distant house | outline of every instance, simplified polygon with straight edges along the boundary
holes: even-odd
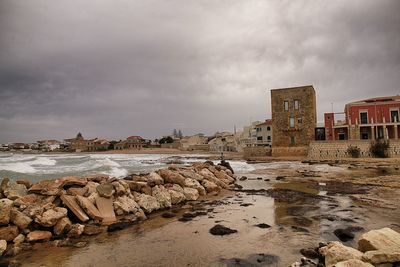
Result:
[[[255,146],[266,146],[271,147],[272,145],[272,120],[270,119],[268,119],[264,122],[256,125],[256,135]]]
[[[216,133],[215,136],[211,137],[211,138],[208,143],[209,145],[209,149],[212,151],[222,152],[225,151],[237,151],[237,147],[239,139],[239,136],[229,132],[224,132],[220,133]]]
[[[37,141],[38,149],[44,151],[52,151],[59,150],[60,148],[61,142],[57,140],[39,140],[41,141]]]
[[[145,139],[140,136],[130,136],[125,140],[121,141],[114,145],[114,149],[116,150],[131,149],[136,150],[140,150],[144,148],[148,143]]]
[[[95,138],[93,139],[84,139],[81,133],[80,134],[79,132],[75,138],[67,139],[63,140],[65,141],[67,146],[67,150],[78,152],[90,152],[95,151],[104,150],[108,149],[109,143],[107,140]]]
[[[400,125],[399,112],[400,114],[400,96],[387,96],[367,99],[353,102],[346,104],[345,109],[343,113],[324,113],[326,136],[326,140],[364,140],[387,139],[399,139]]]
[[[195,134],[197,135],[183,137],[180,141],[181,143],[181,149],[184,150],[209,150],[209,147],[207,143],[208,141],[208,137],[207,137],[203,134]]]

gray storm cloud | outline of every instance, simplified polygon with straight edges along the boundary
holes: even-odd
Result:
[[[168,134],[175,128],[181,128],[186,135],[200,132],[211,134],[218,130],[232,130],[234,125],[240,127],[252,120],[260,120],[270,117],[270,89],[300,85],[313,84],[317,92],[319,118],[333,106],[336,111],[341,111],[346,102],[368,97],[400,94],[400,2],[396,0],[314,1],[129,1],[125,0],[105,1],[0,0],[0,142],[31,141],[46,138],[67,138],[81,131],[88,137],[123,138],[130,135],[137,134],[152,138]]]

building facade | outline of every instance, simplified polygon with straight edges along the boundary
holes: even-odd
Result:
[[[390,96],[386,97],[372,98],[364,100],[353,102],[346,104],[345,109],[343,113],[324,113],[326,135],[326,140],[351,140],[398,139],[400,130],[399,116],[400,112],[400,96]]]
[[[256,129],[255,146],[263,146],[272,147],[272,134],[273,136],[272,129],[272,121],[271,119],[267,119],[262,123],[256,125]]]
[[[142,149],[148,144],[145,139],[140,136],[131,136],[124,140],[114,145],[114,149],[116,150],[131,149],[136,150],[140,150]]]
[[[316,96],[315,91],[312,85],[288,88],[274,89],[271,90],[272,123],[272,133],[273,137],[272,142],[272,147],[284,147],[307,146],[313,140],[315,140],[316,114]]]

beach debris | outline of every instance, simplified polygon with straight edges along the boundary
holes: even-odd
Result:
[[[213,235],[229,235],[235,233],[239,232],[238,231],[234,229],[231,229],[222,225],[218,224],[217,224],[208,231]]]

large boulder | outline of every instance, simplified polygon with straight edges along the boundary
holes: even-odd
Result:
[[[183,192],[184,194],[186,199],[189,200],[197,200],[199,197],[199,193],[197,189],[189,188],[190,187],[185,187],[183,188],[184,192]]]
[[[192,170],[182,169],[178,171],[180,172],[179,173],[186,178],[190,178],[200,182],[205,178],[202,175],[198,174]]]
[[[138,181],[126,181],[129,186],[131,191],[145,193],[143,194],[151,195],[152,193],[151,187],[146,183],[148,182]]]
[[[88,181],[87,178],[80,177],[74,176],[67,176],[59,179],[59,180],[62,184],[62,187],[72,186],[73,185],[78,186],[82,186],[82,187],[86,185]]]
[[[63,217],[65,218],[61,218],[55,225],[53,230],[54,234],[58,236],[66,233],[70,231],[71,229],[72,224],[69,218],[67,217]]]
[[[143,210],[147,213],[151,213],[152,211],[160,209],[160,205],[156,198],[152,196],[145,194],[138,194],[137,198],[137,202]]]
[[[2,198],[4,199],[0,199],[0,225],[8,225],[10,220],[10,213],[13,206],[13,201],[6,198]]]
[[[28,242],[39,241],[43,240],[47,240],[51,239],[52,235],[52,233],[48,231],[44,231],[36,230],[29,233],[28,232],[27,238],[26,238]]]
[[[358,249],[363,252],[372,250],[376,250],[396,248],[400,249],[400,234],[390,228],[381,228],[383,229],[373,230],[363,234],[360,238],[358,242]]]
[[[19,232],[18,227],[16,226],[7,226],[5,227],[0,227],[0,240],[12,241],[12,240],[18,236]]]
[[[22,230],[22,229],[26,229],[32,221],[32,219],[28,216],[22,212],[21,212],[15,208],[11,210],[11,219],[12,223],[16,225]]]
[[[118,181],[113,181],[115,182],[112,182],[113,187],[114,186],[115,191],[115,195],[117,196],[121,196],[126,194],[127,192],[126,188]]]
[[[67,236],[71,238],[77,238],[81,236],[83,234],[85,226],[81,224],[73,224],[71,227],[70,231],[68,232]]]
[[[225,189],[229,189],[229,187],[226,183],[221,180],[218,179],[209,169],[205,168],[202,168],[199,173],[206,179]]]
[[[168,169],[163,169],[159,170],[159,172],[160,175],[164,180],[167,183],[177,184],[183,187],[185,186],[185,178],[180,174],[178,172],[172,171]]]
[[[96,189],[98,194],[102,197],[109,198],[111,198],[115,192],[114,187],[111,183],[106,183],[98,185]]]
[[[15,182],[11,181],[9,181],[6,188],[4,190],[4,195],[9,199],[14,200],[24,196],[27,194],[27,189],[25,185],[23,184],[19,184]]]
[[[0,258],[3,254],[5,250],[6,252],[7,246],[7,241],[5,240],[0,240]]]
[[[336,264],[335,267],[374,267],[374,266],[370,264],[357,259],[352,259],[344,261],[343,261]]]
[[[168,191],[170,195],[171,200],[171,204],[174,205],[186,200],[186,198],[184,194],[184,191],[182,187],[176,184],[170,185],[172,184],[169,184]]]
[[[325,256],[325,263],[326,267],[334,266],[336,263],[348,260],[353,259],[361,260],[362,258],[363,253],[353,248],[345,246],[339,242],[335,241],[330,243],[326,246],[319,249],[320,253]]]
[[[191,178],[186,178],[185,181],[185,187],[193,188],[197,190],[198,191],[200,195],[206,195],[206,191],[204,187],[196,180]]]
[[[55,208],[45,211],[42,215],[36,216],[35,221],[36,222],[41,225],[46,227],[50,227],[55,225],[59,219],[66,217],[68,212],[66,208],[59,207],[55,207]]]
[[[164,180],[163,179],[159,174],[155,172],[151,172],[148,176],[147,180],[147,184],[152,187],[156,185],[160,185],[164,184]]]
[[[157,185],[152,188],[152,196],[156,198],[160,205],[160,208],[170,208],[171,206],[171,197],[169,192],[164,186],[160,185]]]
[[[61,191],[63,184],[64,183],[59,180],[43,180],[38,183],[34,184],[29,188],[28,192],[30,193],[34,193],[44,195],[59,195]]]
[[[99,184],[100,183],[97,183],[93,181],[88,181],[88,182],[84,188],[86,188],[87,189],[86,196],[88,196],[92,194],[93,193],[97,193],[97,189],[96,189]]]
[[[89,220],[89,218],[85,212],[76,201],[76,197],[68,195],[61,195],[60,199],[62,200],[63,204],[69,208],[76,216],[79,219],[83,222],[85,222]]]
[[[36,205],[42,202],[41,196],[36,194],[29,194],[27,195],[17,199],[14,201],[14,205],[21,208],[21,209],[25,209],[27,207],[31,206]]]
[[[363,256],[363,260],[371,263],[375,265],[383,263],[389,263],[400,262],[400,248],[392,248],[390,249],[386,248],[384,249],[369,251],[367,251]]]
[[[139,204],[133,199],[127,196],[119,196],[121,197],[117,197],[113,203],[115,213],[118,215],[128,214],[131,213],[135,213],[139,212],[140,208]]]
[[[222,189],[214,183],[208,180],[204,179],[202,182],[202,184],[205,189],[208,193],[214,192],[218,192]]]
[[[77,203],[80,205],[80,206],[86,213],[90,218],[97,220],[102,220],[102,217],[99,211],[95,205],[87,198],[82,196],[77,195],[76,198]]]

